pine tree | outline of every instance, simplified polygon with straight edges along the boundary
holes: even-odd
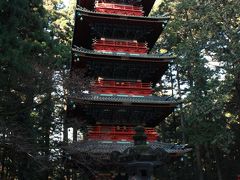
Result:
[[[50,55],[52,43],[49,34],[46,30],[48,23],[44,19],[45,11],[41,0],[32,1],[28,0],[19,1],[15,0],[11,1],[0,1],[1,14],[0,19],[0,42],[1,46],[0,51],[0,76],[2,80],[0,84],[1,102],[0,116],[1,152],[1,179],[11,179],[16,177],[19,179],[40,179],[47,166],[42,160],[49,149],[47,145],[47,136],[49,129],[49,123],[52,121],[47,122],[51,116],[44,120],[45,122],[40,121],[39,115],[42,111],[45,115],[40,118],[47,117],[46,111],[51,111],[49,92],[51,93],[51,67],[54,62]],[[40,144],[41,139],[45,137],[44,144]],[[43,131],[46,134],[42,135]]]
[[[231,127],[237,125],[239,110],[239,76],[239,40],[239,1],[201,1],[197,0],[171,1],[165,0],[160,6],[163,12],[167,12],[173,17],[172,22],[168,24],[164,39],[167,40],[161,42],[160,46],[168,49],[173,46],[172,51],[177,54],[178,58],[176,62],[177,71],[181,82],[181,91],[184,97],[183,111],[186,125],[184,130],[187,136],[187,142],[195,147],[193,152],[196,159],[196,167],[198,167],[198,179],[210,179],[217,176],[219,180],[224,179],[231,179],[229,173],[223,173],[224,164],[221,163],[226,156],[236,140],[234,137],[234,132]]]

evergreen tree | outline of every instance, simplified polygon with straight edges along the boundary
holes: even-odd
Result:
[[[183,111],[186,125],[184,131],[187,136],[187,142],[194,147],[194,156],[192,160],[195,161],[198,172],[195,177],[199,179],[215,179],[216,176],[219,179],[232,179],[238,172],[226,173],[222,170],[226,166],[222,163],[222,159],[228,159],[229,153],[232,145],[237,142],[234,136],[236,134],[231,127],[239,126],[238,123],[239,105],[238,101],[239,93],[239,47],[239,5],[239,1],[201,1],[197,0],[171,1],[165,0],[160,6],[163,12],[168,12],[173,18],[172,22],[167,26],[167,30],[160,46],[169,49],[173,46],[173,51],[177,54],[178,58],[176,62],[177,72],[181,81],[181,93],[184,98]]]
[[[0,51],[0,76],[2,80],[0,83],[0,91],[1,95],[0,106],[0,132],[1,136],[0,141],[1,149],[0,153],[1,165],[1,179],[10,179],[14,178],[23,179],[47,179],[48,175],[49,150],[49,132],[51,127],[53,107],[51,97],[52,90],[53,68],[56,63],[54,48],[54,42],[50,37],[48,29],[49,23],[45,18],[47,13],[44,8],[42,0],[27,0],[19,1],[15,0],[11,1],[0,1],[1,14],[0,19],[0,42],[1,46]]]

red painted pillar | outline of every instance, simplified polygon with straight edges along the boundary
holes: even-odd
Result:
[[[237,180],[240,180],[240,175],[237,175]]]

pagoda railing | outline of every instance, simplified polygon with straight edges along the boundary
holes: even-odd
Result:
[[[144,15],[143,8],[139,6],[127,5],[111,3],[97,3],[96,2],[95,7],[96,12],[101,12],[109,14],[116,14],[127,15],[138,16],[142,16]]]
[[[133,16],[129,16],[132,20],[132,18],[143,19],[151,21],[154,21],[159,20],[163,22],[167,23],[170,18],[170,16],[163,15],[159,16],[160,15],[157,15],[153,16],[139,16],[135,17]],[[83,12],[90,14],[88,15],[93,14],[103,14],[92,10],[89,10],[89,9],[79,6],[77,6],[76,11],[79,11],[85,13]],[[107,15],[113,15],[120,16],[122,15],[116,14],[111,14],[103,13]]]
[[[119,41],[119,40],[100,38],[102,39],[95,40],[92,46],[95,51],[118,52],[136,53],[139,54],[146,54],[148,50],[147,45],[147,43],[140,43],[134,40],[130,41]]]
[[[90,128],[87,135],[88,139],[93,140],[103,140],[122,141],[133,141],[133,135],[137,132],[135,132],[133,127],[129,127],[123,126],[124,127],[114,126],[92,126],[94,127],[90,127]],[[155,141],[158,139],[158,135],[154,128],[145,128],[145,133],[147,136],[147,141]]]
[[[101,81],[96,81],[94,85],[94,86],[99,87],[99,86],[103,86],[108,87],[106,86],[113,87],[118,87],[122,88],[120,87],[133,88],[141,88],[145,89],[144,88],[148,89],[151,88],[151,83],[134,82],[129,82],[123,81],[125,82],[120,82],[113,80],[99,80]]]
[[[91,89],[94,93],[101,94],[120,94],[135,95],[139,95],[148,96],[152,95],[153,91],[153,90],[151,87],[151,83],[133,82],[119,82],[111,80],[99,80],[101,81],[97,81],[92,85]]]

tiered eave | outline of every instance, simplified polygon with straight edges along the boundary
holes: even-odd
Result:
[[[92,39],[96,37],[104,37],[112,39],[134,39],[140,42],[148,42],[149,51],[151,49],[160,35],[170,17],[151,17],[133,16],[129,16],[114,14],[108,14],[91,11],[84,8],[77,8],[76,12],[75,25],[74,31],[73,44],[79,47],[83,47],[88,49],[92,49]]]

